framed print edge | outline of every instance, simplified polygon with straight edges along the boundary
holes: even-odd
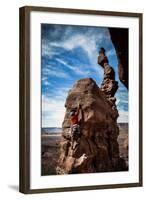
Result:
[[[141,14],[143,13],[139,14],[139,182],[140,186],[143,186],[143,77],[142,79],[143,73],[143,14]]]
[[[20,32],[19,30],[20,36],[20,49],[19,47],[20,55],[20,71],[19,80],[20,84],[19,89],[19,96],[20,100],[19,104],[20,112],[20,117],[19,126],[20,130],[19,137],[19,165],[20,163],[19,172],[19,191],[23,193],[28,193],[30,186],[30,165],[29,167],[30,161],[30,137],[29,139],[30,133],[30,64],[29,60],[30,55],[29,36],[30,33],[29,28],[29,12],[26,7],[22,7],[24,8],[20,8],[19,15],[19,20],[20,26],[19,24]]]
[[[48,193],[63,192],[83,191],[92,190],[107,189],[125,188],[136,187],[140,187],[142,186],[141,183],[126,183],[124,184],[117,184],[103,185],[85,186],[72,187],[58,188],[52,188],[36,189],[31,189],[27,190],[28,191],[24,193],[26,194],[30,194],[43,193]]]
[[[20,44],[20,66],[19,85],[20,83],[19,92],[19,98],[20,102],[19,106],[20,110],[19,133],[19,191],[25,194],[41,193],[50,192],[73,191],[87,190],[106,189],[114,188],[135,187],[139,187],[143,185],[143,181],[142,178],[143,174],[142,161],[142,14],[140,13],[115,12],[111,11],[103,11],[87,10],[60,8],[35,7],[35,6],[27,6],[20,8],[19,12]],[[71,13],[99,15],[111,15],[118,16],[137,17],[139,20],[139,182],[135,183],[114,184],[104,185],[85,186],[57,188],[32,189],[30,189],[30,12],[33,11],[56,12]]]

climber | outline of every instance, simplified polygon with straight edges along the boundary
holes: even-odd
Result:
[[[79,111],[81,111],[81,106],[82,105],[78,104],[78,107],[71,110],[70,113],[70,119],[71,127],[70,132],[71,130],[71,135],[72,149],[75,148],[74,145],[74,141],[76,144],[75,146],[77,145],[81,134],[80,127],[80,125],[79,114],[83,114]],[[81,117],[82,119],[82,116]]]

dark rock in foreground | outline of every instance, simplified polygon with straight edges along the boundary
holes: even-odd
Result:
[[[109,28],[109,30],[112,42],[115,48],[118,61],[118,72],[120,81],[124,84],[127,89],[128,89],[128,73],[129,69],[128,62],[129,55],[128,38],[129,38],[128,34],[129,30],[126,28]]]

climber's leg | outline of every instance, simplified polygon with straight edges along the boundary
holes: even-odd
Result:
[[[76,140],[77,128],[77,124],[76,124],[72,126],[71,131],[71,148],[73,151],[74,147],[74,144]]]
[[[72,133],[72,150],[76,150],[74,149],[79,145],[80,137],[80,126],[77,124],[73,126]]]

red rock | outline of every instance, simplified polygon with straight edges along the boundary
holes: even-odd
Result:
[[[64,119],[62,126],[63,130],[62,137],[63,140],[61,144],[60,151],[60,157],[58,161],[58,165],[56,169],[57,174],[83,173],[103,172],[116,171],[121,170],[119,163],[119,146],[117,140],[118,135],[119,131],[116,120],[118,116],[118,111],[112,107],[105,94],[99,88],[94,80],[90,78],[86,78],[77,81],[69,92],[65,103],[66,111]],[[76,108],[80,103],[81,109],[79,117],[80,119],[81,136],[79,137],[74,149],[72,149],[72,142],[70,130],[70,120],[69,114],[71,109]],[[115,100],[114,98],[109,100],[114,104]]]

